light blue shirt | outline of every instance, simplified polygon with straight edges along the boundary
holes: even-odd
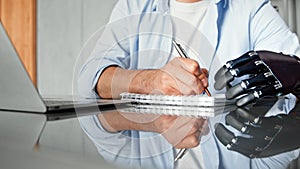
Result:
[[[168,0],[119,0],[112,13],[109,24],[96,34],[99,38],[93,50],[81,70],[78,81],[78,89],[81,95],[88,97],[98,97],[95,91],[95,86],[99,77],[104,69],[111,65],[117,65],[125,69],[153,69],[162,67],[173,58],[172,38],[176,38],[186,46],[190,48],[189,52],[201,57],[194,57],[202,67],[209,68],[210,75],[209,80],[210,85],[209,89],[213,94],[225,91],[215,91],[212,86],[215,72],[227,61],[240,56],[250,50],[267,50],[289,54],[300,55],[299,43],[296,35],[292,33],[267,0],[222,0],[212,1],[202,22],[203,26],[198,29],[184,27],[185,22],[170,17]],[[175,150],[160,134],[140,131],[124,131],[117,133],[110,133],[102,128],[97,116],[88,116],[79,118],[82,128],[93,142],[102,156],[108,161],[124,168],[160,168],[165,169],[174,168],[174,160]],[[209,120],[210,133],[202,137],[200,146],[196,148],[201,149],[205,168],[209,169],[226,168],[235,169],[246,168],[270,168],[275,169],[286,168],[289,163],[298,156],[299,151],[297,150],[267,158],[255,159],[250,159],[236,152],[227,150],[218,140],[214,134],[214,123],[219,122],[224,123],[224,114],[210,119]],[[273,108],[271,114],[288,113],[294,105],[296,99],[290,95],[291,99],[278,102]],[[183,25],[184,29],[173,28],[174,24]]]

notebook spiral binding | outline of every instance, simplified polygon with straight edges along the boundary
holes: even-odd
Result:
[[[203,95],[176,96],[172,95],[139,94],[133,93],[121,93],[121,100],[129,101],[132,103],[133,107],[122,109],[122,112],[129,113],[141,113],[150,114],[167,115],[186,116],[206,118],[215,116],[224,112],[228,112],[229,111],[234,110],[235,106],[234,105],[235,102],[230,100],[226,100],[224,95],[217,95],[213,97],[210,97]]]

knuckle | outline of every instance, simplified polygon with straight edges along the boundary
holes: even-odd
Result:
[[[200,69],[200,68],[199,64],[195,61],[194,60],[190,63],[190,67],[192,71],[199,71]]]
[[[196,147],[200,144],[200,140],[199,139],[196,135],[190,139],[190,143],[192,147]]]
[[[199,128],[198,127],[195,123],[191,128],[190,131],[193,132],[198,131]]]

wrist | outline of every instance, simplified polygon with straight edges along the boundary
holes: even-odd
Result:
[[[153,86],[154,78],[157,72],[157,70],[140,70],[133,78],[129,86],[129,92],[136,93],[142,93],[147,94],[152,92],[154,88]]]
[[[148,93],[149,86],[151,86],[152,85],[147,82],[148,74],[150,73],[146,70],[128,70],[115,66],[111,66],[107,68],[103,71],[103,72],[98,80],[96,91],[102,99],[103,98],[117,98],[119,97],[121,93],[125,92],[140,93]]]
[[[150,131],[153,132],[157,132],[156,128],[154,126],[153,122],[157,117],[155,116],[142,114],[138,115],[139,114],[124,113],[120,113],[116,111],[116,112],[107,113],[99,114],[98,117],[99,121],[101,124],[104,130],[108,132],[113,133],[119,132],[125,130]]]

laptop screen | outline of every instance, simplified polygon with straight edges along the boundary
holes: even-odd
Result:
[[[1,80],[0,87],[0,110],[14,110],[18,111],[41,112],[45,112],[46,108],[36,89],[31,80],[20,59],[1,22],[0,23],[0,47],[1,45],[0,52],[0,76]]]

